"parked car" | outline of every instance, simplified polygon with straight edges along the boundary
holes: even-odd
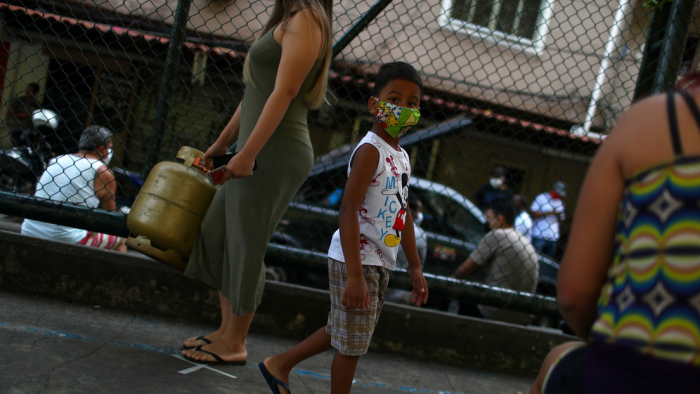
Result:
[[[445,185],[429,180],[412,176],[409,187],[409,193],[418,195],[423,204],[424,219],[421,226],[425,231],[428,242],[428,252],[424,270],[431,274],[449,276],[469,255],[486,233],[486,218],[483,212],[467,198],[455,190]],[[300,190],[287,212],[272,240],[275,243],[322,253],[327,252],[333,234],[338,228],[338,210],[339,200],[337,196],[341,194],[347,178],[347,164],[356,144],[339,148],[317,159],[309,177]],[[559,265],[549,258],[539,255],[540,273],[536,293],[547,295],[556,295],[556,281]],[[290,280],[306,285],[322,287],[327,286],[327,279],[321,275],[302,275],[288,270],[286,274]],[[483,278],[478,272],[469,279],[478,281]]]

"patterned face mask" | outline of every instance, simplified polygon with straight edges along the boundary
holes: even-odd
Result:
[[[390,136],[394,138],[398,138],[407,132],[411,127],[416,125],[420,117],[420,111],[415,108],[406,108],[394,104],[381,101],[377,98],[374,99],[378,101],[378,107],[377,111],[374,115],[375,117]]]

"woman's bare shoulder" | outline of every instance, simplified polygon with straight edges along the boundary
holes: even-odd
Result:
[[[319,20],[312,10],[308,8],[305,8],[298,11],[294,12],[292,16],[285,22],[285,30],[292,29],[300,32],[303,31],[307,32],[312,31],[318,31],[320,34],[322,23],[323,22]]]
[[[670,136],[667,106],[667,94],[652,96],[639,101],[633,105],[621,116],[603,145],[601,151],[616,156],[626,178],[639,171],[656,164],[672,159],[673,155]]]

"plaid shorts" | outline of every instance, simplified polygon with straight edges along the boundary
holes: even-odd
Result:
[[[384,302],[384,296],[389,280],[389,272],[386,268],[377,266],[363,266],[363,272],[369,290],[370,302],[370,310],[345,308],[342,304],[342,299],[345,286],[347,282],[347,273],[345,264],[329,257],[329,281],[331,300],[331,309],[327,322],[326,331],[331,337],[331,345],[342,354],[348,356],[358,356],[366,354]]]
[[[76,244],[84,245],[101,249],[111,250],[115,250],[119,243],[121,239],[117,236],[105,234],[94,232],[88,232],[88,234],[81,240]]]

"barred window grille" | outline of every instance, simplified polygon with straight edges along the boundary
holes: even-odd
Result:
[[[547,33],[547,26],[552,15],[551,11],[553,0],[443,0],[443,14],[440,18],[443,25],[450,26],[455,29],[480,38],[502,39],[528,46],[535,46],[539,51]]]

